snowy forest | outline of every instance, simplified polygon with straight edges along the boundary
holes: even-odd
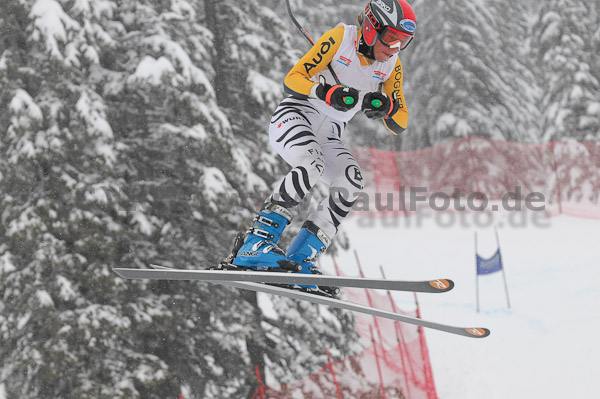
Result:
[[[256,390],[255,365],[284,383],[308,377],[326,362],[325,347],[337,358],[359,352],[352,314],[280,298],[272,303],[276,316],[261,311],[255,294],[221,286],[183,282],[124,281],[111,271],[115,267],[146,267],[150,262],[180,268],[198,268],[216,264],[230,252],[235,233],[246,229],[263,199],[289,167],[269,148],[267,130],[271,114],[283,97],[283,77],[310,46],[289,19],[284,0],[0,0],[0,247],[0,398],[170,398],[185,390],[190,398],[246,398]],[[470,136],[527,143],[600,140],[600,3],[596,0],[558,0],[509,2],[501,0],[413,0],[418,25],[415,41],[400,55],[404,68],[404,90],[409,111],[409,128],[400,136],[392,136],[382,125],[357,114],[344,135],[349,145],[415,150]],[[354,24],[366,1],[291,0],[297,18],[315,39],[339,22]],[[345,235],[339,234],[333,251],[350,245]]]

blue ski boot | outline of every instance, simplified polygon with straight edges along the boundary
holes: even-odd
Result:
[[[300,231],[287,250],[288,260],[295,262],[301,265],[303,269],[298,273],[313,274],[322,274],[318,268],[314,263],[319,255],[325,251],[330,244],[331,240],[320,228],[310,221],[306,221],[303,225]],[[339,292],[339,288],[335,287],[324,287],[313,285],[297,284],[294,288],[302,288],[311,291],[320,291],[334,297]]]
[[[243,243],[235,255],[232,264],[239,267],[260,271],[278,271],[272,269],[286,269],[287,266],[298,267],[287,260],[285,253],[277,244],[284,230],[292,218],[292,213],[287,209],[281,206],[273,204],[266,204],[255,218],[253,226],[247,231],[248,235]]]

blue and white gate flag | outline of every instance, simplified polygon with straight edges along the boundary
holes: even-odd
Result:
[[[503,267],[502,264],[502,260],[499,248],[496,253],[490,258],[486,259],[481,257],[477,254],[476,256],[477,266],[477,275],[484,274],[489,274],[500,271]]]

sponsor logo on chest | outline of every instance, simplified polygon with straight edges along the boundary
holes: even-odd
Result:
[[[349,67],[352,61],[352,60],[349,59],[343,56],[341,56],[337,59],[337,63],[338,62],[347,67]]]
[[[385,81],[387,74],[384,73],[380,71],[374,71],[373,75],[372,77],[382,81]]]

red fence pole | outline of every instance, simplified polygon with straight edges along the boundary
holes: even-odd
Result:
[[[418,326],[419,337],[421,352],[426,383],[427,397],[429,399],[437,399],[437,394],[435,388],[432,371],[425,339],[423,328],[420,326]],[[416,309],[417,318],[421,319],[420,309],[416,293],[414,293],[414,297],[417,310]]]
[[[381,332],[379,325],[378,320],[374,315],[373,318],[376,329],[378,333],[378,337],[382,347],[383,349],[383,340]],[[356,249],[354,252],[357,263],[359,270],[360,275],[363,279],[365,277],[363,272],[359,258]],[[368,289],[365,289],[365,290],[367,297],[369,306],[374,307],[375,307]],[[385,350],[384,349],[383,354],[384,361],[388,362],[387,361]]]
[[[259,387],[260,395],[261,399],[265,399],[265,394],[264,385],[262,381],[260,371],[258,366],[256,364],[255,368],[255,372],[257,377],[258,384],[259,382]]]
[[[376,341],[375,343],[373,332],[372,325],[369,325],[370,329],[371,339],[375,356],[380,382],[380,386],[382,394],[382,399],[386,398],[382,372],[380,364],[376,346]]]
[[[332,255],[333,262],[334,266],[337,276],[341,276],[341,272],[337,263],[335,256]]]
[[[405,357],[403,347],[405,343],[403,334],[400,326],[398,321],[395,321],[394,324],[399,353],[400,353],[402,364],[402,369],[404,376],[406,384],[406,390],[407,398],[411,398],[410,389],[410,382],[408,378]],[[397,313],[395,303],[393,299],[389,290],[388,289],[387,294],[391,304],[392,310],[395,313]],[[383,269],[380,264],[380,270],[383,278],[386,279],[386,276]],[[400,337],[399,332],[402,336],[402,340]],[[412,371],[412,365],[411,368]]]
[[[336,389],[337,397],[338,399],[342,399],[342,396],[341,391],[337,382],[336,375],[334,370],[332,361],[328,350],[326,347],[325,351],[328,359],[328,365],[333,378],[333,381],[335,385]]]

